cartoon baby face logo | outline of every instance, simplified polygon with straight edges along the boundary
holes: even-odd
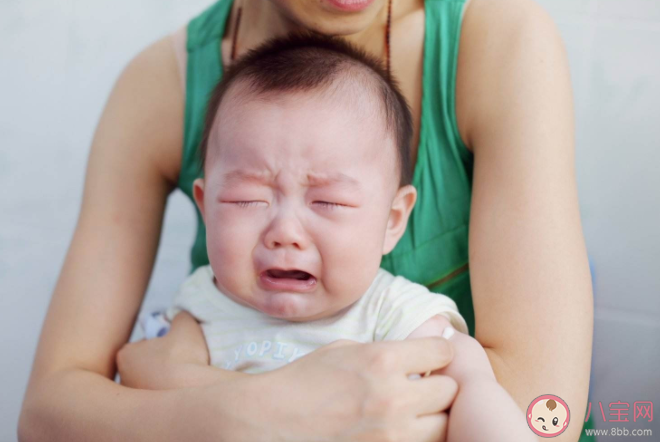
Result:
[[[570,418],[570,412],[568,406],[562,399],[557,396],[551,395],[542,395],[533,400],[529,406],[527,412],[527,421],[530,428],[537,435],[543,437],[548,438],[557,436],[565,431],[568,425]]]

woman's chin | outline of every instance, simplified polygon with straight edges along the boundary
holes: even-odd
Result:
[[[322,9],[317,9],[310,11],[288,12],[289,19],[303,30],[307,30],[328,36],[347,37],[364,31],[373,26],[385,4],[385,0],[374,0],[368,4],[366,8],[362,10],[350,11],[344,11],[337,8],[332,0],[323,0],[320,4]]]

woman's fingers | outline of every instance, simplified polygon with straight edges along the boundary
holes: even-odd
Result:
[[[448,376],[435,375],[419,379],[407,381],[409,385],[407,389],[410,399],[409,409],[414,416],[421,416],[435,414],[445,411],[450,407],[458,391],[458,385],[454,379]]]
[[[441,368],[452,359],[451,345],[442,338],[420,338],[408,341],[390,341],[364,344],[347,341],[336,341],[304,356],[278,369],[256,376],[272,387],[269,400],[264,400],[265,404],[277,404],[276,408],[263,413],[263,425],[272,427],[274,432],[298,432],[300,440],[320,439],[350,441],[372,441],[395,440],[418,442],[443,442],[446,429],[446,416],[440,412],[447,410],[457,392],[456,383],[450,378],[440,375],[413,381],[408,380],[407,375]],[[299,415],[305,415],[306,419],[298,419]]]

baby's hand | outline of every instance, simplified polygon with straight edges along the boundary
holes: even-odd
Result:
[[[161,389],[178,388],[179,379],[173,374],[176,368],[182,364],[191,364],[209,366],[209,355],[202,329],[194,318],[188,312],[181,312],[175,316],[169,332],[163,337],[125,344],[117,355],[117,365],[121,380],[121,384],[129,387],[154,390]]]

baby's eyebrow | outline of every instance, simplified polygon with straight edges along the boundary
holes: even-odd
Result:
[[[273,177],[271,172],[267,171],[255,171],[241,170],[237,169],[224,174],[222,178],[222,186],[226,188],[231,188],[243,183],[251,183],[269,186],[273,185]],[[339,185],[354,188],[358,190],[361,188],[359,181],[343,173],[332,174],[328,175],[324,174],[308,173],[306,185],[309,187],[324,187],[334,185]]]
[[[330,175],[320,175],[311,173],[307,175],[309,187],[322,187],[332,185],[334,184],[345,185],[349,187],[360,188],[360,183],[355,179],[343,173],[339,173]]]
[[[272,174],[266,171],[262,172],[241,170],[235,170],[225,173],[222,178],[222,186],[228,188],[234,187],[238,184],[248,182],[257,184],[268,185],[272,180]]]

